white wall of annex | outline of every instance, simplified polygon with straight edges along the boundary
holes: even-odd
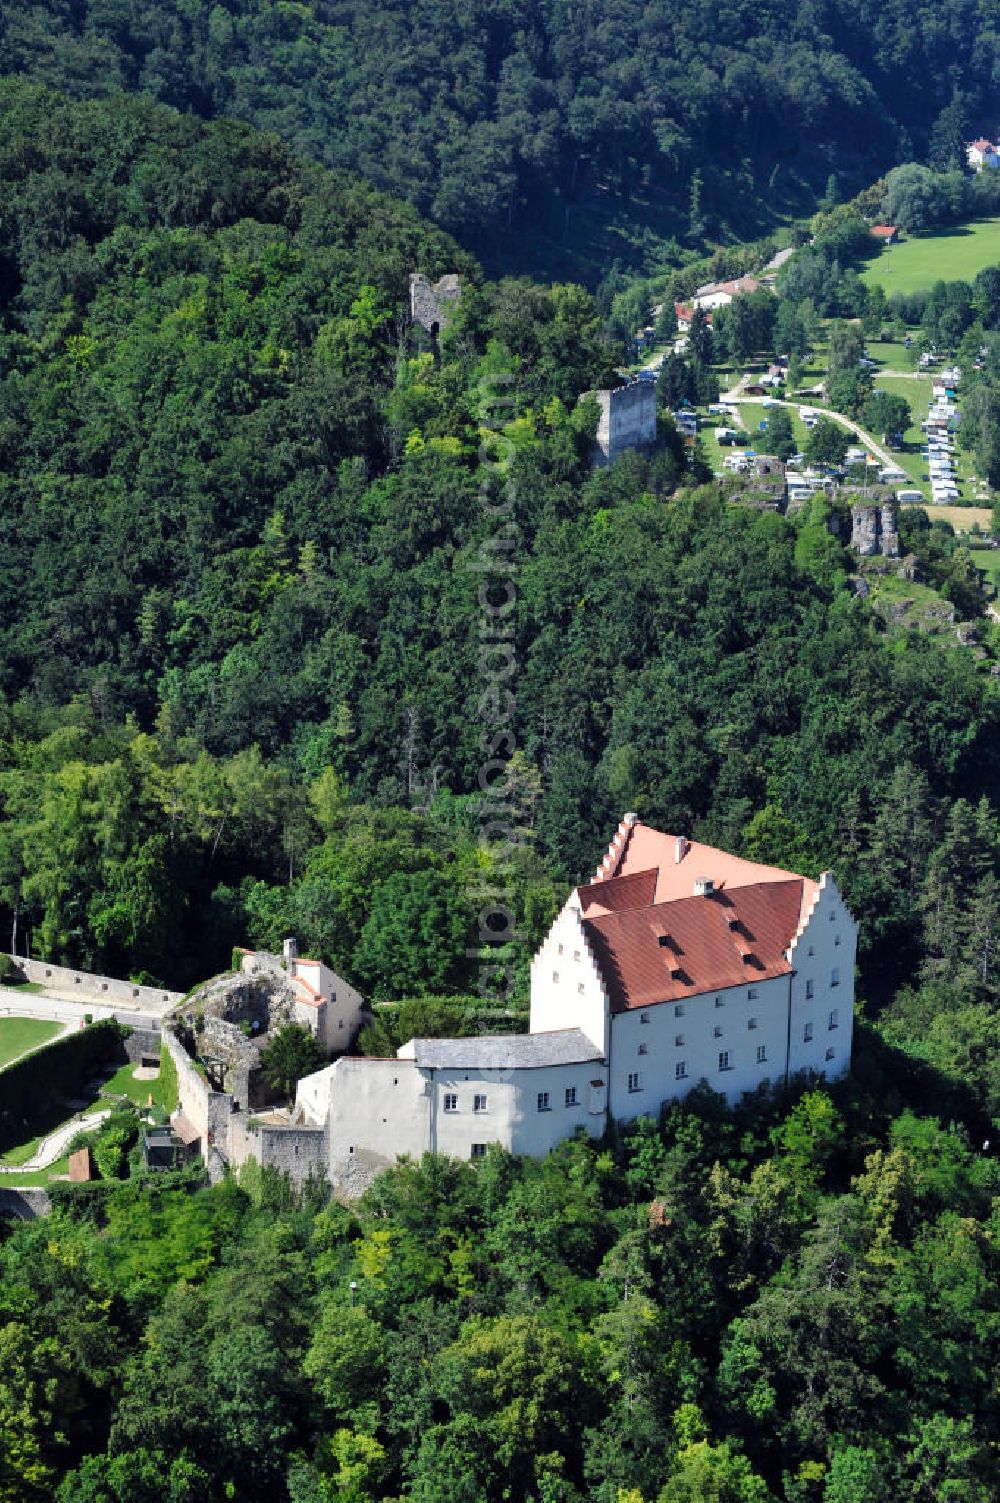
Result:
[[[418,1158],[430,1147],[430,1100],[425,1076],[411,1060],[342,1057],[320,1074],[328,1080],[328,1129],[331,1175],[334,1185],[352,1173],[352,1160],[363,1163],[370,1169],[392,1164],[403,1153]]]
[[[514,1153],[540,1157],[581,1128],[593,1137],[600,1137],[606,1126],[606,1090],[594,1088],[594,1082],[607,1079],[603,1062],[502,1070],[478,1069],[428,1071],[432,1078],[432,1111],[431,1142],[438,1152],[461,1158],[470,1158],[473,1145],[497,1143]],[[548,1107],[539,1110],[539,1096],[548,1095]],[[485,1106],[476,1111],[476,1097],[485,1097]],[[447,1110],[446,1098],[455,1097],[455,1109]],[[567,1106],[567,1090],[574,1092],[575,1100]]]

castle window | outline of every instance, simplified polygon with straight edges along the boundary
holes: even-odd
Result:
[[[580,982],[577,987],[578,994],[583,994],[585,989],[584,983]]]
[[[809,1021],[804,1024],[803,1033],[803,1041],[807,1043],[812,1041],[813,1037],[813,1023]]]
[[[675,1046],[680,1047],[684,1045],[684,1034],[676,1034],[675,1037]]]
[[[716,996],[714,1004],[716,1009],[723,1008],[725,1005],[724,1000],[720,997]]]
[[[748,1000],[757,1000],[759,996],[758,988],[748,988],[747,997]]]
[[[447,1092],[444,1096],[444,1111],[448,1113],[458,1112],[458,1098],[457,1094]]]
[[[559,983],[559,971],[553,971],[552,975],[552,979],[554,983]]]
[[[678,1061],[675,1065],[675,1079],[680,1080],[686,1078],[687,1074],[686,1061]]]
[[[632,1072],[628,1074],[628,1092],[635,1093],[641,1091],[641,1078],[639,1072]]]
[[[674,1013],[675,1017],[680,1017],[684,1016],[685,1012],[684,1004],[675,1004]]]
[[[563,955],[564,951],[563,943],[562,945],[561,941],[558,945],[557,950],[558,955]]]
[[[759,1045],[756,1050],[756,1062],[759,1063],[766,1062],[766,1045]]]
[[[577,1105],[577,1088],[574,1086],[565,1088],[565,1107],[573,1107]]]
[[[838,1009],[832,1009],[829,1014],[828,1025],[828,1030],[835,1030],[839,1025],[839,1014]]]
[[[834,945],[839,947],[841,943],[841,937],[839,932],[834,935]]]
[[[488,1146],[484,1143],[473,1143],[471,1146],[471,1151],[470,1155],[472,1159],[485,1158]]]
[[[807,1000],[813,998],[814,992],[814,983],[812,979],[807,979],[805,985],[805,996]]]
[[[574,962],[579,962],[581,957],[579,949],[573,952],[573,958]]]
[[[731,1068],[730,1055],[730,1051],[721,1051],[718,1056],[719,1060],[719,1065],[718,1067],[720,1071],[726,1071]]]
[[[648,1045],[645,1043],[640,1043],[638,1047],[638,1053],[640,1056],[648,1054]]]
[[[550,1095],[547,1091],[537,1093],[537,1111],[543,1112],[551,1110]]]
[[[832,1061],[835,1057],[835,1050],[831,1047],[827,1047],[825,1054],[825,1058],[827,1062]]]
[[[484,1094],[476,1094],[474,1097],[474,1112],[483,1113],[487,1112],[487,1096]]]
[[[713,1028],[713,1036],[716,1038],[721,1038],[723,1035],[723,1031],[722,1027],[718,1025]]]
[[[830,983],[832,987],[839,985],[839,969],[835,966],[831,972],[831,981]]]
[[[749,1017],[747,1023],[748,1031],[756,1030],[758,1026],[758,1021],[756,1017]]]
[[[649,1023],[649,1013],[644,1011],[639,1013],[639,1018],[640,1024],[645,1025]]]
[[[807,950],[807,957],[813,957],[814,953],[814,948],[811,944]]]

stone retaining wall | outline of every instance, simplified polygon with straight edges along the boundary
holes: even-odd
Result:
[[[48,1213],[51,1208],[51,1202],[47,1191],[41,1188],[26,1188],[0,1187],[0,1214],[12,1215],[20,1219],[34,1219]]]

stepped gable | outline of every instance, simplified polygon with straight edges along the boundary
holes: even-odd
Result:
[[[768,881],[681,898],[583,920],[583,926],[606,985],[613,1012],[645,1007],[788,974],[792,967],[786,954],[798,929],[805,879],[791,876],[782,881]]]

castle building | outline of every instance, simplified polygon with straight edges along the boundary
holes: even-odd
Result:
[[[476,1158],[495,1142],[518,1154],[542,1155],[579,1129],[599,1138],[609,1124],[652,1115],[704,1079],[732,1104],[762,1084],[783,1082],[801,1071],[834,1080],[850,1065],[857,927],[828,871],[816,881],[652,829],[629,813],[622,821],[594,878],[572,891],[532,963],[530,1029],[527,1035],[408,1041],[393,1059],[342,1058],[298,1083],[296,1122],[323,1134],[324,1170],[339,1193],[357,1193],[399,1155],[431,1151]]]

